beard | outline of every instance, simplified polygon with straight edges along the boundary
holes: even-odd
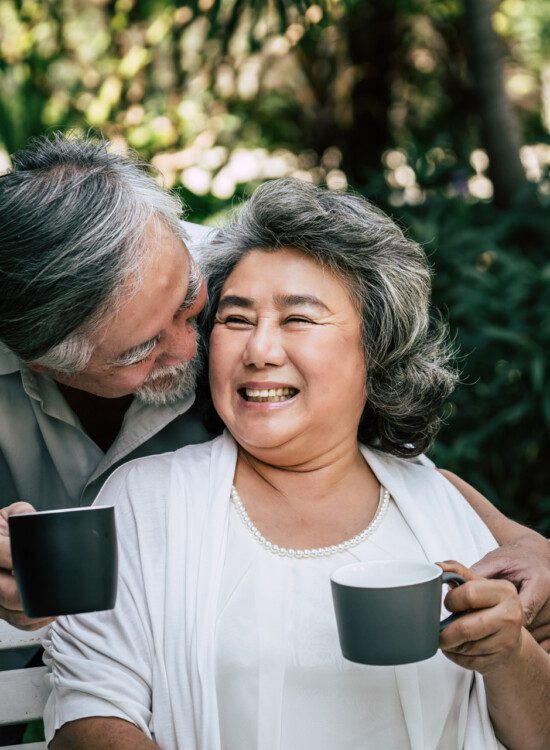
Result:
[[[187,362],[158,369],[148,375],[140,387],[135,391],[135,395],[141,402],[149,405],[160,406],[173,403],[185,397],[195,390],[198,376],[201,369],[201,357],[199,353],[199,348],[197,344],[197,352],[193,359]]]

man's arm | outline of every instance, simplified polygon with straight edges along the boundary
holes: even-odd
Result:
[[[535,638],[545,650],[550,651],[550,542],[538,533],[507,518],[480,493],[465,481],[449,471],[440,470],[441,474],[447,478],[460,492],[492,532],[500,547],[487,555],[473,567],[474,571],[483,577],[492,578],[505,578],[513,582],[519,593],[524,612],[524,623]]]
[[[533,531],[508,518],[502,513],[476,489],[452,472],[439,468],[440,473],[448,479],[459,491],[492,532],[499,545],[504,545],[514,541],[525,534],[530,534],[544,540],[540,535]]]
[[[148,738],[133,724],[122,719],[113,717],[90,717],[69,722],[65,724],[58,730],[49,746],[50,750],[151,750],[160,746]]]
[[[451,570],[463,576],[466,582],[448,592],[444,605],[452,612],[462,612],[462,616],[441,633],[439,644],[446,657],[463,668],[474,670],[483,676],[489,712],[497,738],[508,748],[527,750],[547,750],[550,746],[550,715],[548,708],[550,697],[550,658],[522,626],[522,609],[517,592],[509,581],[480,578],[471,570],[452,560],[440,564],[444,570]]]

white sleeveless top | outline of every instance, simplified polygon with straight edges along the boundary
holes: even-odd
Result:
[[[263,548],[251,534],[232,506],[215,637],[215,669],[222,750],[363,750],[406,750],[410,744],[394,668],[357,665],[344,659],[339,646],[330,586],[330,574],[337,568],[350,562],[387,559],[426,560],[426,555],[392,499],[379,527],[357,547],[329,557],[298,559],[280,557]],[[440,653],[417,665],[422,705],[430,707],[429,715],[424,715],[425,750],[456,750],[463,747],[466,715],[473,674],[453,664]]]

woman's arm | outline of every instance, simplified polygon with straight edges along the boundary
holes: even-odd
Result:
[[[453,484],[490,529],[500,547],[487,555],[473,567],[474,571],[483,577],[492,578],[506,578],[514,584],[518,590],[524,614],[524,624],[543,648],[550,651],[550,542],[536,532],[509,519],[469,484],[454,474],[445,470],[439,472]]]
[[[453,612],[466,612],[462,617],[447,627],[440,636],[440,646],[447,658],[464,668],[474,670],[483,675],[487,697],[487,706],[497,737],[510,750],[544,750],[550,746],[550,657],[522,626],[522,614],[517,591],[508,581],[483,579],[454,561],[440,564],[444,570],[451,570],[464,576],[466,583],[450,591],[445,600],[446,607]]]
[[[160,747],[146,736],[134,725],[122,719],[111,717],[91,717],[66,723],[57,731],[53,740],[49,746],[51,750],[150,750]]]

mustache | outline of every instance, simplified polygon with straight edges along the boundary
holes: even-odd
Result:
[[[154,382],[168,376],[177,375],[187,371],[191,366],[195,364],[195,358],[187,362],[161,367],[153,371],[147,376],[143,382],[143,384],[153,383]]]

